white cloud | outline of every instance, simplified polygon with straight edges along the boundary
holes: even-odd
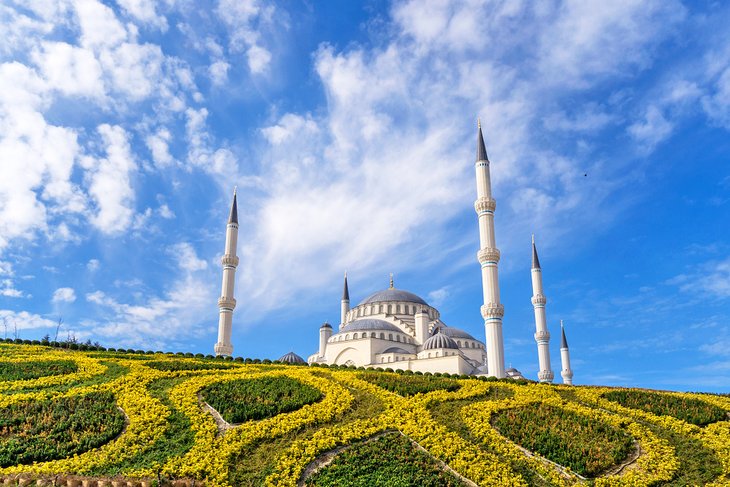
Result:
[[[92,218],[92,222],[101,232],[111,234],[121,232],[130,226],[134,213],[134,192],[131,186],[131,177],[136,169],[136,165],[131,154],[127,133],[122,127],[103,124],[98,127],[98,131],[102,138],[106,149],[106,158],[87,161],[89,165],[89,193],[95,201],[98,210]]]
[[[695,294],[701,294],[718,298],[730,298],[730,258],[718,261],[710,261],[690,268],[688,272],[675,276],[665,282],[666,284],[678,286],[681,291],[688,292]]]
[[[21,298],[25,296],[23,292],[15,288],[14,283],[12,279],[7,278],[5,279],[0,279],[0,296],[3,296],[13,298]]]
[[[153,160],[158,168],[162,169],[172,164],[174,160],[169,151],[169,146],[172,136],[169,130],[161,127],[155,134],[147,136],[145,140],[147,146],[152,154]]]
[[[75,289],[68,287],[63,287],[55,290],[53,294],[52,301],[54,303],[70,303],[75,302],[76,298]]]
[[[448,286],[447,286],[428,292],[428,302],[433,306],[438,307],[442,305],[446,300],[450,294]]]
[[[128,36],[127,32],[123,25],[119,21],[111,8],[96,0],[74,0],[74,5],[81,30],[81,42],[84,47],[89,47],[97,49],[115,46],[126,40]]]
[[[229,33],[229,47],[232,52],[245,52],[249,69],[252,74],[261,74],[266,72],[271,61],[272,55],[268,48],[262,45],[262,38],[260,31],[266,26],[271,25],[274,18],[275,7],[256,0],[220,0],[216,9],[216,13],[221,21],[227,26]]]
[[[628,127],[628,131],[634,139],[641,143],[646,150],[652,150],[656,145],[664,140],[671,134],[673,127],[672,123],[668,121],[657,107],[652,105],[647,109],[643,120],[636,122]]]
[[[218,60],[209,66],[209,74],[213,85],[217,86],[221,86],[227,83],[228,79],[228,72],[230,68],[230,64],[222,60]]]
[[[24,311],[16,312],[18,311],[0,309],[0,333],[2,333],[3,337],[12,338],[17,330],[20,339],[24,337],[19,333],[26,330],[33,330],[41,328],[46,328],[53,329],[58,324],[37,314],[31,313]]]
[[[156,3],[154,0],[117,0],[117,2],[129,15],[146,24],[153,25],[164,31],[168,29],[167,21],[165,17],[157,14],[155,7]]]
[[[293,138],[302,138],[311,136],[319,131],[317,124],[310,115],[302,116],[296,114],[288,113],[281,117],[277,124],[260,130],[271,145],[278,145]]]
[[[191,272],[207,269],[207,263],[205,260],[199,259],[192,245],[188,243],[184,242],[174,245],[170,250],[171,254],[177,258],[178,264],[181,269]]]
[[[102,78],[102,69],[93,52],[89,49],[73,46],[64,42],[43,42],[41,51],[33,52],[34,61],[40,68],[49,88],[56,89],[66,95],[77,95],[100,99],[104,97],[105,90]]]
[[[86,267],[88,271],[93,272],[97,271],[99,269],[100,265],[100,261],[97,259],[90,259],[87,263]]]
[[[171,219],[175,218],[175,213],[169,208],[167,204],[162,204],[158,209],[157,211],[160,216],[165,219]]]

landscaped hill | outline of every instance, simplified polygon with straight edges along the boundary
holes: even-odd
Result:
[[[144,485],[204,485],[413,486],[516,485],[727,485],[730,481],[730,398],[722,396],[594,387],[570,387],[510,381],[303,366],[128,351],[70,350],[34,345],[0,344],[0,475],[26,485],[32,480],[43,485]]]

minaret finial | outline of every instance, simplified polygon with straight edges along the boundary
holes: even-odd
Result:
[[[393,273],[390,273],[390,282],[389,287],[390,289],[394,289],[394,282]]]
[[[478,118],[478,133],[477,148],[477,152],[476,161],[488,161],[488,158],[483,137],[480,120]]]

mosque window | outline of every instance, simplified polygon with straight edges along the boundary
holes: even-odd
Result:
[[[349,340],[350,338],[349,334],[346,334],[345,339],[345,340]]]
[[[393,336],[391,332],[390,334],[389,332],[388,339],[392,341],[393,340]]]
[[[376,334],[375,332],[371,332],[371,338],[376,338]]]
[[[384,339],[385,338],[384,333],[381,332],[380,335],[380,339]]]
[[[392,313],[392,305],[388,305],[387,309],[387,313],[390,314]]]
[[[457,340],[457,344],[460,348],[462,345],[462,344],[460,340]]]
[[[400,339],[400,336],[398,335],[396,335],[396,341],[398,342],[402,341]]]

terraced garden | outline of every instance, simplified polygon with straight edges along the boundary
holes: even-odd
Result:
[[[83,485],[344,486],[587,485],[730,485],[730,399],[726,396],[593,387],[571,387],[500,380],[359,370],[352,368],[296,366],[240,359],[230,360],[125,350],[68,350],[41,346],[0,343],[0,476],[11,484]]]

